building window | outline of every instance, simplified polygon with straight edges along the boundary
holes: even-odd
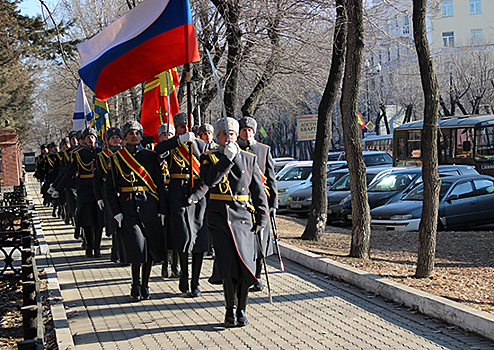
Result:
[[[471,14],[477,14],[481,13],[481,0],[469,0],[470,15]]]
[[[453,16],[453,1],[451,0],[446,0],[441,2],[441,16],[444,17],[448,17]]]
[[[471,39],[472,45],[476,46],[477,45],[481,45],[483,40],[483,34],[482,29],[473,29],[475,30],[471,30]]]
[[[442,33],[443,41],[443,47],[454,47],[454,32],[444,32]]]
[[[410,26],[408,14],[404,14],[403,19],[403,34],[409,34],[410,32]]]

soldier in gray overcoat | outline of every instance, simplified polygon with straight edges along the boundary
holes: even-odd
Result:
[[[270,146],[257,142],[254,137],[257,129],[257,122],[251,117],[244,117],[239,120],[239,134],[238,143],[241,149],[256,155],[259,168],[264,181],[264,186],[268,199],[270,215],[274,218],[278,207],[277,185],[274,168],[274,161],[270,151]],[[271,236],[270,224],[267,226],[264,231],[262,245],[265,258],[273,254],[273,242]],[[252,286],[252,291],[260,291],[264,288],[261,279],[262,265],[260,257],[257,261],[256,272],[256,276],[259,281]]]
[[[232,118],[228,118],[228,129],[223,118],[215,123],[215,133],[220,144],[217,150],[210,151],[201,156],[201,178],[210,187],[209,200],[207,210],[208,225],[211,233],[215,254],[213,273],[210,279],[210,283],[223,283],[226,309],[225,322],[226,326],[244,326],[247,322],[245,311],[247,303],[249,287],[258,281],[255,275],[258,252],[258,245],[256,235],[261,235],[264,228],[268,225],[269,219],[268,204],[260,173],[256,163],[256,156],[241,150],[236,142],[238,133],[238,122]]]
[[[106,180],[106,196],[112,214],[118,225],[117,233],[122,242],[123,248],[120,254],[121,261],[131,264],[132,276],[131,297],[133,301],[150,298],[148,286],[151,271],[152,263],[163,261],[167,252],[166,239],[163,228],[167,207],[167,203],[158,158],[155,152],[143,148],[140,143],[143,137],[141,124],[135,121],[128,121],[122,128],[122,135],[127,144],[111,156],[110,170]],[[142,265],[142,281],[140,277],[140,271]]]

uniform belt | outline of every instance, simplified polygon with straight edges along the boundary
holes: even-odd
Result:
[[[172,174],[169,176],[173,179],[175,178],[178,179],[190,179],[190,174]],[[194,175],[193,179],[198,179],[200,178],[196,175]]]
[[[229,194],[220,194],[210,193],[209,198],[215,200],[234,201],[249,201],[249,195],[235,195],[233,196]]]
[[[119,190],[122,192],[132,192],[145,191],[149,191],[149,188],[146,186],[135,186],[133,187],[123,187]]]
[[[80,174],[79,177],[82,178],[93,178],[94,176],[94,174]]]
[[[165,184],[169,184],[170,180],[171,179],[166,179],[164,182]]]

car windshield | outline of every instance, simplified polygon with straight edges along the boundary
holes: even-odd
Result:
[[[411,183],[413,179],[413,175],[409,174],[395,174],[391,173],[384,176],[378,180],[368,188],[368,192],[385,192],[400,191],[404,189]]]
[[[336,182],[334,184],[331,188],[330,190],[333,191],[349,191],[350,189],[350,178],[349,174],[347,174],[342,177]],[[367,173],[366,176],[366,180],[369,184],[372,180],[377,174],[371,174]]]
[[[364,154],[363,156],[365,165],[367,166],[374,166],[379,165],[392,164],[393,163],[392,158],[388,153],[382,152],[384,153],[374,154],[367,154],[369,155]]]
[[[402,200],[421,201],[423,200],[423,184],[419,184],[421,185],[417,186],[413,189],[405,196],[404,196]],[[439,198],[441,200],[448,191],[452,184],[453,183],[446,182],[442,182],[441,184]]]
[[[289,169],[281,178],[280,176],[280,181],[287,181],[306,180],[312,172],[312,168],[313,167],[309,166],[307,167],[294,167]]]

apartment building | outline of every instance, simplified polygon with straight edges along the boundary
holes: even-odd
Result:
[[[430,9],[430,45],[432,50],[439,50],[444,48],[457,47],[463,47],[485,45],[492,45],[494,42],[494,0],[443,0],[436,6]]]

